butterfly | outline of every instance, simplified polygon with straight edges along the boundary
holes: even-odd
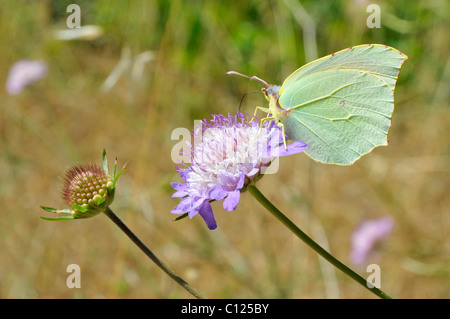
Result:
[[[255,117],[259,109],[268,115],[260,120],[261,127],[265,121],[274,121],[283,131],[284,144],[287,148],[285,133],[291,140],[300,140],[309,145],[305,153],[316,161],[329,164],[350,165],[376,147],[387,144],[387,136],[394,107],[394,92],[401,67],[407,56],[394,48],[379,44],[367,44],[348,48],[311,62],[299,68],[287,78],[281,86],[269,84],[256,76],[251,77],[231,70],[226,75],[236,75],[248,78],[263,85],[262,91],[269,102],[269,107],[255,107]]]

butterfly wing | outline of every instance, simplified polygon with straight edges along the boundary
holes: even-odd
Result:
[[[400,69],[407,56],[394,49],[383,45],[363,45],[344,50],[312,62],[300,68],[285,80],[280,91],[279,103],[281,107],[291,112],[284,122],[286,134],[293,140],[300,140],[308,144],[307,154],[317,161],[330,164],[349,165],[374,148],[381,145],[387,145],[387,136],[394,107],[394,90]]]

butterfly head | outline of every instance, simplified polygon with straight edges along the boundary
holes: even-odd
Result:
[[[277,101],[279,97],[279,92],[281,88],[281,86],[275,85],[267,85],[267,86],[262,88],[262,90],[266,98],[269,102],[272,100]]]
[[[267,82],[255,76],[248,76],[234,71],[230,71],[225,74],[230,75],[236,75],[247,78],[251,80],[259,83],[263,85],[264,86],[262,90],[266,98],[269,102],[272,100],[278,100],[279,93],[281,86],[268,84]]]

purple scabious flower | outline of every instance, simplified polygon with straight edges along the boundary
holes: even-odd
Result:
[[[360,224],[353,233],[351,238],[352,248],[350,257],[353,264],[361,267],[366,261],[370,257],[374,254],[378,243],[387,237],[388,237],[391,232],[394,225],[394,220],[390,217],[385,217],[377,219],[365,221]]]
[[[210,230],[216,229],[217,225],[210,202],[223,200],[224,210],[231,211],[235,210],[240,199],[240,193],[250,184],[256,182],[265,172],[268,167],[275,158],[302,152],[308,147],[304,142],[297,141],[287,145],[287,150],[283,142],[282,130],[271,121],[260,127],[257,121],[250,121],[248,114],[245,115],[238,111],[237,115],[212,115],[212,120],[204,120],[194,128],[192,135],[194,144],[189,143],[183,151],[190,160],[190,166],[186,164],[182,167],[176,166],[183,183],[170,183],[176,191],[172,197],[182,197],[181,201],[177,207],[170,212],[174,214],[187,214],[191,219],[199,213]]]
[[[42,61],[26,60],[22,60],[17,62],[11,67],[7,81],[6,86],[7,92],[11,95],[16,95],[22,92],[25,87],[40,79],[46,75],[47,71],[47,65]]]

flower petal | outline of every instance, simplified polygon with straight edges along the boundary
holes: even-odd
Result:
[[[224,170],[223,170],[219,172],[218,176],[218,180],[221,186],[225,189],[229,191],[234,191],[236,188],[239,182],[239,178],[237,178],[232,174]]]
[[[170,183],[173,188],[178,191],[183,190],[189,187],[188,186],[188,185],[181,183],[176,182],[172,182]]]
[[[221,200],[227,196],[229,192],[223,189],[224,188],[220,185],[215,185],[209,190],[208,194],[209,198],[217,201]]]
[[[200,208],[199,212],[198,212],[200,215],[204,220],[207,226],[210,230],[213,230],[217,228],[217,223],[214,216],[212,208],[208,200],[207,201],[206,199]]]
[[[352,263],[359,266],[363,265],[366,260],[373,254],[377,242],[381,241],[389,235],[393,227],[394,223],[393,219],[389,217],[386,217],[374,220],[369,220],[365,221],[359,225],[352,235],[352,251],[350,256]]]
[[[256,174],[260,171],[260,168],[256,168],[256,167],[254,168],[245,174],[246,176],[251,177]],[[244,182],[245,180],[245,175],[244,177]]]
[[[183,197],[190,194],[186,191],[189,189],[189,185],[185,184],[172,182],[171,185],[176,191],[173,195],[172,193],[172,197]]]
[[[189,212],[191,208],[192,204],[192,198],[190,197],[185,197],[187,198],[183,198],[180,202],[171,212],[171,213],[176,214],[183,214]]]
[[[224,199],[223,205],[224,209],[228,211],[232,211],[235,210],[240,199],[240,190],[237,190],[233,192],[230,192],[228,196]]]
[[[27,86],[40,79],[46,75],[47,71],[47,65],[42,61],[25,60],[21,60],[13,65],[10,70],[8,78],[6,85],[6,89],[8,93],[12,95],[16,95],[20,93]]]
[[[236,190],[241,190],[244,185],[245,179],[245,175],[244,171],[242,171],[237,182],[237,185]]]
[[[292,143],[287,145],[287,151],[286,149],[284,145],[285,144],[280,145],[278,149],[278,155],[279,157],[291,155],[300,153],[306,150],[308,146],[307,144],[301,141],[296,141]]]

